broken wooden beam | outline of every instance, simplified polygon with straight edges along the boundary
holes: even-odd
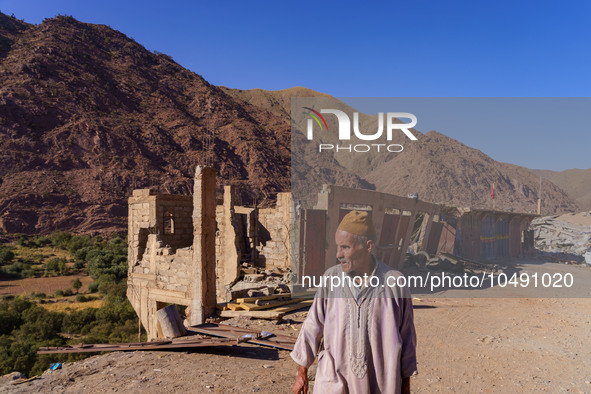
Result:
[[[262,332],[259,333],[250,329],[249,329],[222,324],[208,323],[190,327],[191,330],[201,334],[209,335],[226,338],[239,341],[240,338],[244,338],[251,333],[258,337],[255,339],[246,339],[247,343],[271,347],[274,348],[286,350],[293,350],[295,344],[296,338],[285,335]]]
[[[266,296],[238,298],[234,301],[239,304],[242,303],[250,303],[258,300],[260,301],[273,300],[279,298],[291,298],[293,294],[289,293],[286,293],[282,294],[275,294]]]
[[[254,318],[272,320],[279,320],[283,318],[284,314],[279,312],[269,311],[234,311],[228,310],[230,311],[221,311],[220,316],[230,318],[236,317],[247,316]]]

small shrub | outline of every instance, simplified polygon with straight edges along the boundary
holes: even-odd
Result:
[[[0,247],[0,265],[6,264],[10,263],[13,260],[15,256],[13,252],[9,249],[4,247]]]
[[[34,242],[37,247],[41,247],[46,246],[52,243],[51,239],[49,237],[45,236],[42,236],[38,238]]]
[[[63,290],[59,289],[57,290],[55,290],[54,295],[55,297],[64,296],[64,294]]]
[[[69,245],[69,243],[72,237],[71,235],[65,232],[57,232],[52,234],[48,237],[51,239],[52,243],[55,247],[67,250]]]
[[[99,284],[96,282],[91,282],[88,286],[88,291],[91,293],[95,293],[97,292],[99,288]]]
[[[78,302],[83,303],[88,301],[92,298],[88,298],[83,295],[79,294],[78,294],[75,299],[77,303]]]
[[[64,296],[72,296],[73,294],[73,293],[72,289],[69,288],[64,291]]]
[[[42,292],[32,292],[31,295],[32,298],[37,299],[41,299],[46,298],[46,294]]]

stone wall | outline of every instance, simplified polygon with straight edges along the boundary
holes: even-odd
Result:
[[[227,301],[228,286],[240,278],[240,260],[253,261],[269,270],[275,267],[290,267],[290,223],[291,199],[289,193],[279,193],[276,208],[259,209],[236,206],[233,190],[230,186],[225,187],[223,204],[215,207],[215,175],[211,169],[197,170],[194,196],[155,195],[149,189],[135,190],[129,200],[128,296],[148,334],[149,340],[158,336],[156,311],[168,304],[187,305],[187,319],[190,324],[199,324],[215,309],[215,301]]]
[[[215,309],[215,213],[215,174],[213,169],[198,167],[196,171],[194,196],[155,195],[148,189],[136,190],[129,199],[128,276],[128,286],[127,295],[151,341],[158,336],[156,311],[168,304],[187,305],[187,318],[190,324],[201,324]]]
[[[290,256],[291,251],[290,238],[290,217],[292,209],[291,197],[291,193],[279,193],[277,196],[277,203],[275,207],[262,209],[258,210],[257,237],[256,243],[257,257],[256,261],[257,265],[269,269],[276,267],[283,268],[289,268],[291,263]]]

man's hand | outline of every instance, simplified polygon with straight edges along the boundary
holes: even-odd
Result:
[[[299,366],[298,369],[296,380],[292,389],[293,394],[307,394],[308,392],[309,380],[308,382],[307,371],[308,369],[302,366]]]

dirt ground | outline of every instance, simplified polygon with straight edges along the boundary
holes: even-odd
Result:
[[[415,299],[415,324],[417,329],[419,374],[411,379],[412,391],[418,393],[445,392],[558,392],[591,393],[591,298],[427,298]],[[253,346],[235,346],[204,349],[188,352],[119,352],[96,356],[73,364],[64,364],[63,369],[42,375],[40,379],[18,385],[10,385],[8,376],[0,378],[0,392],[98,392],[128,392],[159,393],[165,390],[169,392],[215,393],[288,393],[293,384],[296,368],[288,352]],[[296,336],[306,313],[301,311],[286,315],[286,323],[280,324],[258,320],[233,319],[230,323],[280,334]]]
[[[92,278],[85,274],[80,274],[78,275],[64,276],[48,277],[34,278],[16,279],[12,280],[8,279],[4,279],[0,280],[0,296],[9,294],[18,295],[28,295],[32,292],[42,292],[50,296],[57,290],[64,290],[68,288],[72,289],[72,284],[76,278],[80,279],[82,286],[80,293],[86,292],[88,288],[88,284],[92,283]]]

